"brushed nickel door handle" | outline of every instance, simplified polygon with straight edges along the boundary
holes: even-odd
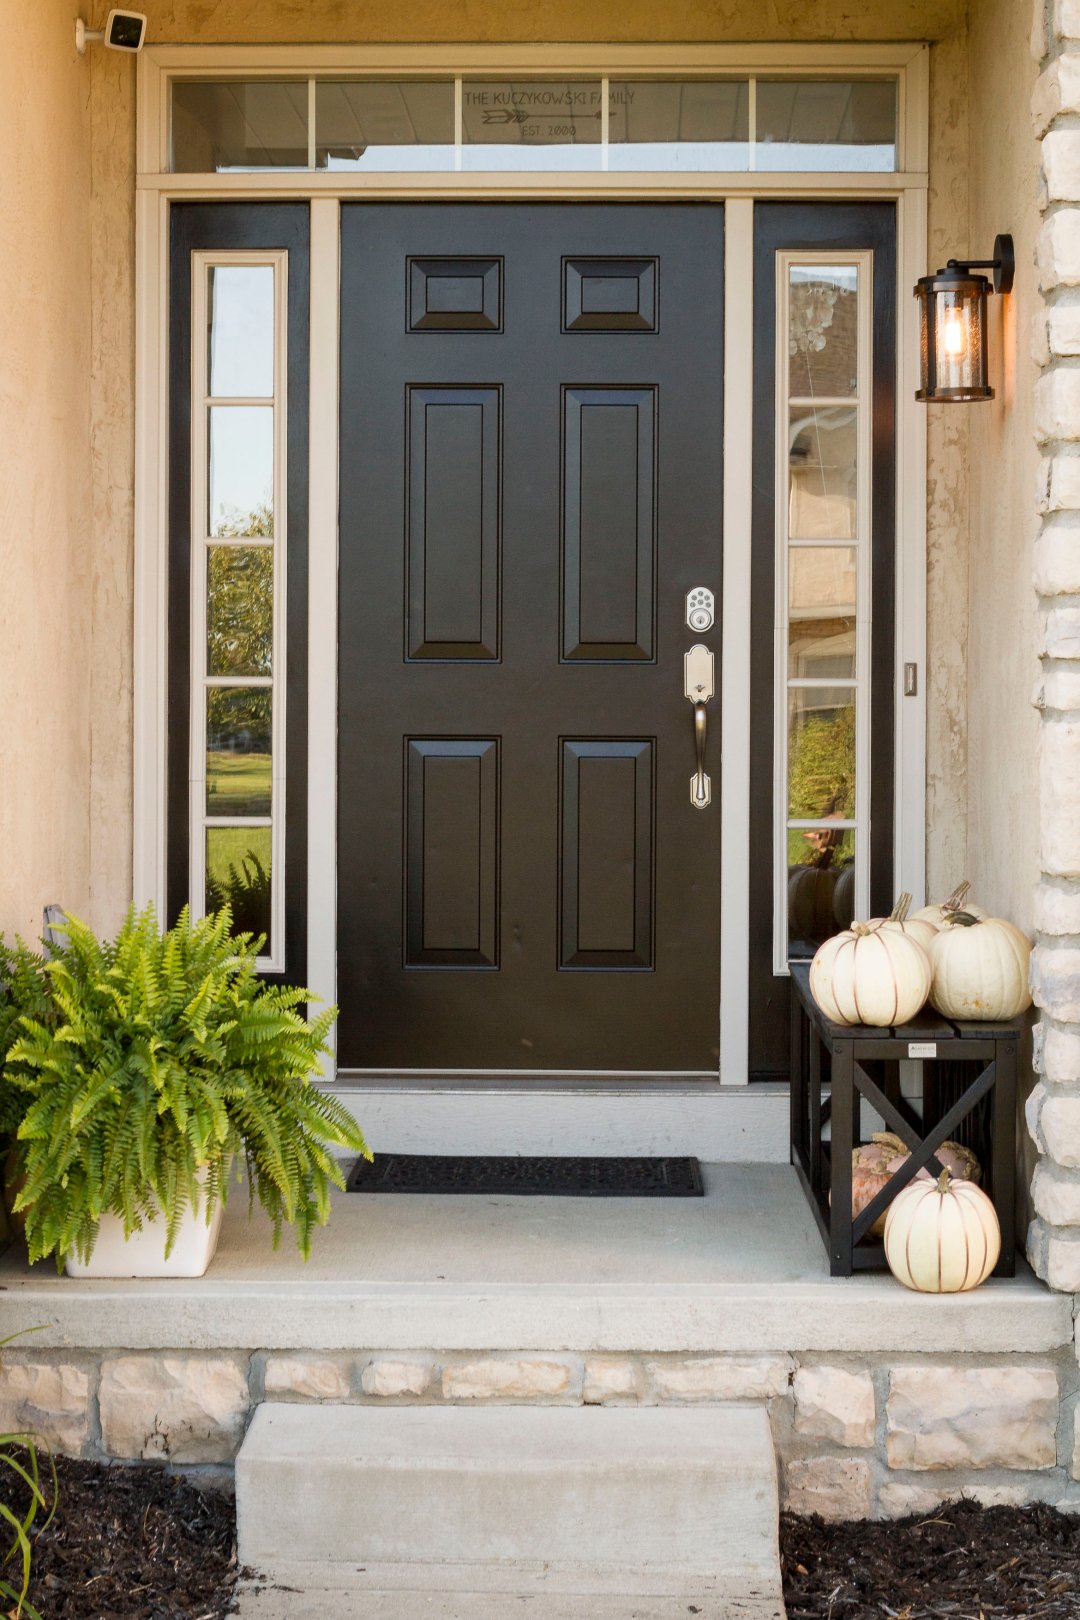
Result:
[[[711,781],[705,770],[707,734],[706,705],[713,695],[715,683],[714,654],[705,644],[696,644],[687,651],[684,658],[684,694],[693,706],[693,715],[696,769],[691,779],[690,790],[691,801],[695,808],[704,809],[711,803]]]
[[[711,801],[711,786],[710,779],[704,768],[707,736],[707,716],[704,702],[699,702],[694,705],[693,715],[697,769],[691,781],[691,800],[696,809],[705,809]]]

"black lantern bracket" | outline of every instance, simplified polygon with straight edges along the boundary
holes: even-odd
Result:
[[[945,271],[938,272],[939,277],[951,271],[965,273],[975,270],[991,270],[994,294],[1007,295],[1012,291],[1015,275],[1015,249],[1012,234],[1005,233],[995,236],[992,259],[986,260],[966,260],[948,259]]]

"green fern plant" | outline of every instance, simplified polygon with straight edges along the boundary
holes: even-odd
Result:
[[[0,934],[0,1153],[6,1150],[6,1144],[16,1131],[25,1111],[27,1100],[25,1093],[4,1081],[2,1073],[9,1050],[21,1033],[21,1018],[28,1015],[45,1025],[51,1020],[54,1011],[50,996],[44,958],[19,939],[10,947]]]
[[[44,965],[52,1016],[25,1013],[4,1067],[5,1082],[26,1096],[17,1138],[22,1183],[13,1207],[23,1213],[31,1261],[54,1254],[59,1268],[70,1254],[88,1258],[103,1214],[120,1216],[128,1235],[161,1213],[169,1253],[186,1211],[211,1213],[228,1195],[229,1167],[234,1157],[245,1163],[251,1202],[257,1197],[273,1223],[275,1248],[285,1223],[293,1225],[301,1253],[309,1255],[312,1227],[329,1219],[331,1186],[344,1186],[331,1147],[370,1155],[359,1127],[341,1103],[309,1083],[337,1009],[327,1008],[310,1022],[302,1014],[310,992],[266,983],[255,972],[256,940],[232,933],[229,907],[194,923],[185,909],[175,926],[162,933],[152,908],[131,912],[114,940],[102,943],[84,923],[69,917],[65,942]]]

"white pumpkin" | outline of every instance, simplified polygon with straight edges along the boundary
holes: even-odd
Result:
[[[942,903],[927,906],[914,913],[911,920],[929,922],[935,930],[940,930],[948,918],[962,909],[978,918],[986,917],[986,912],[976,905],[966,902],[966,896],[971,886],[969,881],[965,880]]]
[[[923,1008],[930,990],[931,975],[929,959],[921,944],[901,933],[855,923],[851,929],[835,936],[820,947],[810,967],[810,987],[815,1000],[828,1019],[842,1025],[864,1024],[879,1027],[905,1023]]]
[[[890,1204],[885,1225],[884,1244],[887,1261],[894,1276],[907,1288],[926,1293],[954,1293],[975,1289],[991,1274],[1000,1254],[1000,1227],[994,1207],[987,1195],[971,1182],[952,1179],[946,1169],[938,1180],[916,1178]]]
[[[902,893],[889,917],[870,919],[866,926],[872,929],[884,929],[899,932],[917,941],[928,952],[938,931],[937,927],[927,919],[907,916],[912,896],[908,893]]]
[[[1014,1018],[1030,1006],[1029,969],[1032,944],[1016,927],[1004,919],[988,918],[979,919],[961,911],[948,920],[932,943],[930,957],[933,977],[930,997],[935,1008],[946,1016],[962,1020],[997,1021]]]

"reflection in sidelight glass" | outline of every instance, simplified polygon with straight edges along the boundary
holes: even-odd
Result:
[[[278,81],[266,79],[197,81],[180,79],[173,83],[171,105],[171,170],[178,172],[213,172],[267,168],[305,168],[308,161],[308,89],[306,81]]]
[[[270,676],[272,672],[274,561],[272,547],[232,545],[209,548],[207,563],[207,673],[211,676]]]
[[[454,82],[441,82],[374,80],[316,83],[315,144],[316,167],[332,170],[362,170],[389,171],[452,169],[454,162]]]
[[[273,536],[273,514],[274,414],[272,406],[212,406],[209,411],[209,534],[216,538],[252,536],[267,537]]]
[[[848,686],[788,688],[788,817],[800,820],[854,819],[855,812],[855,691]]]
[[[801,546],[789,550],[788,673],[789,679],[846,680],[856,676],[857,553],[853,547]]]
[[[234,932],[267,936],[261,955],[270,955],[273,951],[271,932],[271,830],[269,826],[241,825],[224,827],[213,826],[206,829],[206,883],[205,906],[208,913],[219,910],[226,904],[231,905]]]
[[[269,265],[210,266],[207,302],[209,393],[217,397],[272,397],[274,390],[274,267]]]
[[[272,693],[268,687],[214,688],[207,690],[207,814],[211,816],[270,816],[272,795]]]
[[[493,82],[464,80],[462,86],[462,167],[471,170],[504,169],[599,169],[602,131],[602,90],[599,80],[570,82],[540,81]]]
[[[885,171],[895,169],[897,152],[897,86],[895,80],[758,80],[756,87],[756,136],[755,165],[761,171]]]
[[[789,270],[789,395],[793,398],[851,397],[857,392],[858,366],[858,267],[794,266]]]
[[[857,532],[857,497],[856,464],[858,419],[856,407],[818,407],[793,406],[790,411],[788,449],[789,477],[789,534],[792,539],[855,539]]]
[[[749,165],[749,81],[701,81],[612,81],[609,86],[609,169],[614,170],[746,170]]]
[[[820,944],[837,932],[850,926],[855,913],[855,862],[857,835],[854,829],[790,829],[788,835],[787,900],[788,957],[796,959],[812,956]]]

